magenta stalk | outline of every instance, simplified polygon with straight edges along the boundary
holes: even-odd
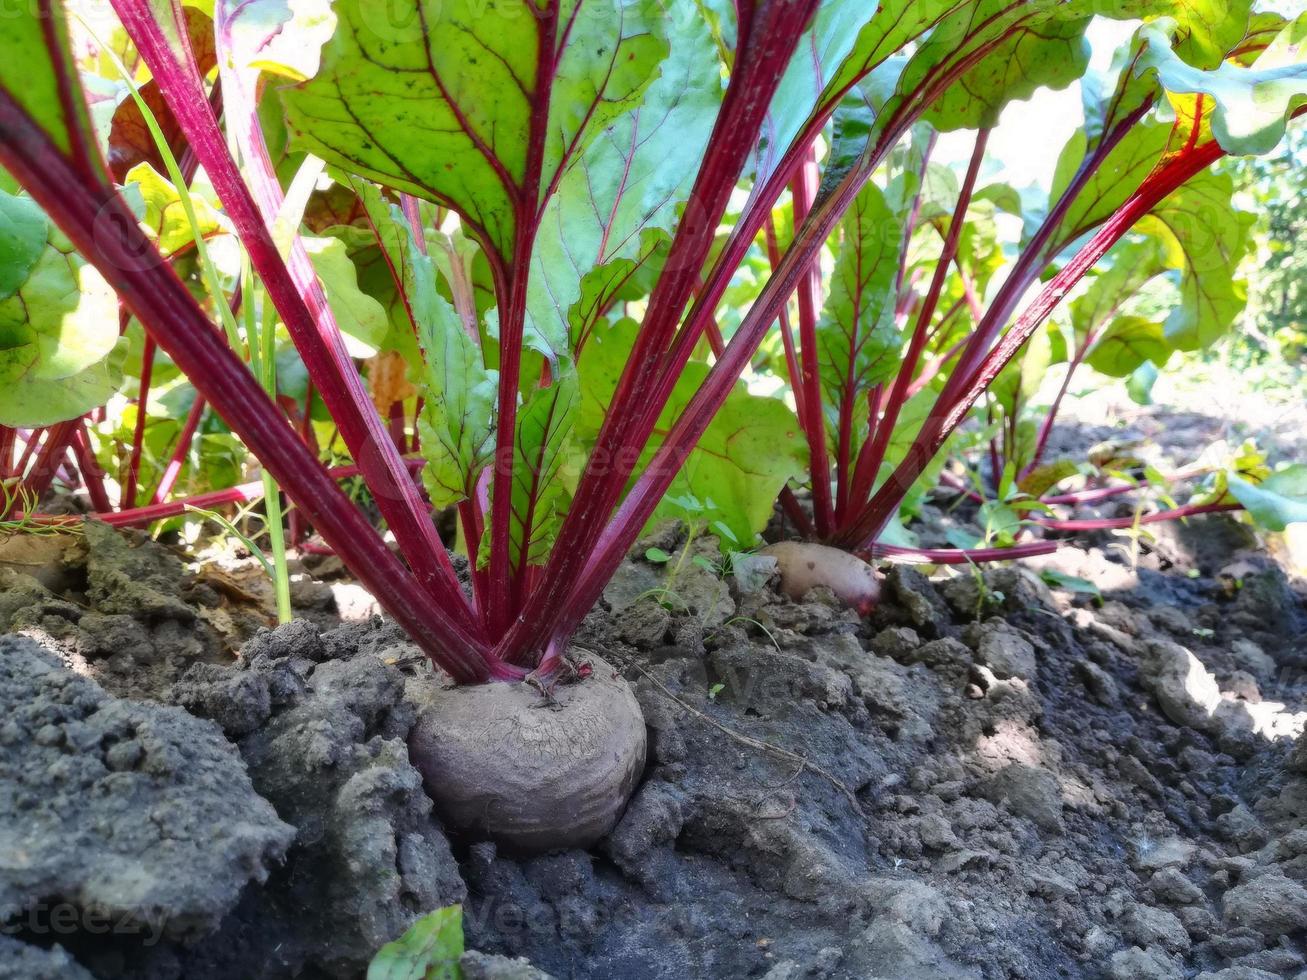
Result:
[[[379,536],[308,451],[243,363],[238,360],[169,266],[163,262],[142,268],[137,258],[152,248],[130,210],[87,157],[79,165],[63,155],[6,90],[0,90],[0,159],[80,251],[101,272],[158,343],[265,465],[295,502],[311,517],[327,542],[350,558],[351,569],[435,661],[465,683],[489,679],[507,668],[440,606],[385,546]],[[68,119],[79,118],[71,105],[64,107]],[[82,97],[70,86],[68,101]]]
[[[225,87],[226,108],[249,163],[251,186],[247,186],[230,153],[188,49],[180,61],[147,0],[115,0],[113,6],[147,64],[232,221],[255,269],[294,340],[309,373],[328,406],[355,460],[363,466],[378,504],[421,586],[467,631],[476,632],[446,552],[378,414],[374,410],[346,350],[302,243],[296,237],[288,264],[283,262],[266,223],[275,219],[282,196],[253,115],[238,88]]]
[[[1130,528],[1136,526],[1182,519],[1203,514],[1235,511],[1243,509],[1239,504],[1190,504],[1144,515],[1115,518],[1062,520],[1039,517],[1030,518],[1040,526],[1051,531],[1080,532]]]
[[[183,467],[206,406],[204,398],[197,393],[193,401],[163,474],[151,498],[153,504],[161,504],[172,491]]]

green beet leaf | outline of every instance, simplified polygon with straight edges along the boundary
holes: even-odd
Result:
[[[1055,461],[1037,466],[1020,477],[1017,482],[1017,488],[1029,497],[1037,499],[1041,497],[1060,482],[1079,473],[1079,468],[1075,462],[1069,459],[1062,458]]]
[[[0,300],[10,297],[28,277],[47,244],[48,222],[40,208],[29,198],[0,191]]]
[[[562,177],[555,195],[546,204],[531,260],[526,313],[538,348],[555,363],[570,352],[573,356],[586,331],[611,300],[614,291],[659,257],[660,232],[672,232],[695,178],[720,105],[721,85],[716,73],[703,70],[715,57],[711,40],[700,28],[691,0],[673,0],[665,17],[670,51],[657,78],[642,95],[638,109],[618,117],[594,139]]]
[[[864,401],[868,388],[892,376],[899,364],[902,335],[894,321],[894,291],[899,262],[902,233],[902,217],[892,212],[880,188],[869,181],[858,195],[842,223],[842,239],[823,315],[818,325],[819,365],[823,388],[831,405]]]
[[[509,536],[511,561],[515,567],[545,564],[580,473],[580,457],[573,452],[573,428],[580,395],[576,371],[570,370],[549,387],[534,389],[519,409],[517,437],[515,441]],[[482,565],[489,561],[488,541],[481,551]],[[492,492],[500,492],[501,484],[497,482]]]
[[[665,258],[670,239],[667,233],[657,229],[649,229],[640,236],[638,251],[630,258],[618,258],[592,269],[581,281],[579,295],[568,313],[570,344],[574,358],[582,356],[586,343],[597,326],[606,320],[617,300],[633,294],[635,299],[648,295]]]
[[[468,334],[455,308],[437,292],[434,260],[417,249],[410,226],[398,208],[387,206],[373,187],[365,191],[364,200],[379,229],[384,227],[383,247],[400,273],[408,309],[416,329],[422,358],[415,371],[425,404],[418,423],[426,466],[423,472],[424,483],[436,507],[446,507],[471,497],[478,476],[493,452],[497,372],[486,370],[478,343]]]
[[[896,425],[890,437],[877,482],[882,483],[906,457],[911,450],[914,438],[919,432],[935,403],[937,393],[929,387],[918,392],[903,405]],[[900,514],[907,516],[915,514],[929,491],[934,487],[947,460],[946,451],[935,456],[903,498],[900,507]]]
[[[1165,32],[1157,27],[1147,31],[1148,47],[1140,68],[1155,70],[1162,84],[1172,96],[1181,120],[1185,120],[1187,100],[1174,97],[1201,96],[1212,104],[1210,112],[1202,105],[1200,126],[1207,127],[1225,151],[1241,156],[1271,152],[1283,137],[1289,112],[1307,102],[1307,66],[1298,50],[1307,29],[1307,14],[1286,29],[1282,44],[1277,41],[1265,50],[1253,68],[1228,62],[1204,71],[1187,64],[1169,43]]]
[[[1146,122],[1132,128],[1108,154],[1102,164],[1085,182],[1083,188],[1068,207],[1049,251],[1055,254],[1108,219],[1131,195],[1156,167],[1164,154],[1170,138],[1171,126],[1162,123]],[[1060,154],[1055,171],[1049,201],[1058,201],[1068,189],[1074,176],[1091,149],[1084,130],[1077,130]]]
[[[1229,491],[1261,526],[1271,531],[1283,531],[1288,524],[1307,522],[1307,464],[1297,463],[1276,471],[1256,485],[1231,472],[1226,475]]]
[[[1152,405],[1152,389],[1159,375],[1158,367],[1150,361],[1144,361],[1131,375],[1126,384],[1128,396],[1138,405]]]
[[[1254,0],[1112,0],[1113,15],[1121,18],[1150,20],[1164,17],[1171,22],[1177,39],[1177,53],[1189,64],[1201,69],[1216,68],[1244,38],[1249,26],[1249,14]]]
[[[139,217],[163,256],[168,257],[194,242],[194,232],[177,189],[172,182],[161,175],[148,163],[141,163],[130,170],[127,176],[125,192],[132,198],[138,195],[143,210]],[[203,198],[192,193],[191,200],[201,235],[206,238],[222,229],[222,224],[215,212]]]
[[[1238,210],[1232,204],[1233,182],[1228,174],[1207,171],[1192,179],[1164,200],[1136,226],[1137,231],[1158,236],[1164,247],[1168,266],[1181,271],[1181,302],[1164,323],[1167,341],[1180,350],[1198,350],[1209,345],[1225,333],[1246,304],[1246,284],[1233,278],[1248,242],[1248,232],[1255,216]]]
[[[1160,94],[1160,88],[1155,77],[1150,73],[1138,71],[1138,65],[1148,45],[1148,35],[1141,29],[1114,53],[1110,67],[1105,73],[1089,68],[1080,81],[1085,123],[1083,128],[1088,150],[1096,149],[1105,138],[1127,122],[1132,114],[1156,102]]]
[[[1166,339],[1162,324],[1135,316],[1121,316],[1114,321],[1100,335],[1089,351],[1085,361],[1096,370],[1111,377],[1128,377],[1146,360],[1160,367],[1164,366],[1172,351]]]
[[[721,521],[744,547],[750,546],[769,519],[776,496],[789,479],[803,474],[807,459],[806,444],[792,412],[780,400],[750,394],[742,383],[737,385],[692,452],[650,522],[672,517],[685,518],[685,512],[670,502],[670,498],[699,500],[702,507],[695,517],[709,523]],[[590,449],[634,340],[637,324],[625,319],[610,328],[598,328],[580,363],[581,399],[575,423],[580,443]],[[709,372],[706,363],[689,363],[658,423],[651,448],[640,458],[643,466]]]
[[[1090,19],[1059,11],[1047,4],[1012,5],[1008,0],[980,0],[946,19],[921,49],[928,58],[932,47],[967,50],[957,40],[975,31],[977,23],[1000,22],[1011,24],[991,51],[950,86],[926,115],[927,120],[943,131],[992,127],[1008,102],[1027,98],[1040,87],[1064,88],[1082,75],[1088,63],[1089,47],[1083,36]],[[1051,8],[1037,14],[1022,13],[1022,7],[1033,8]]]
[[[798,135],[850,85],[900,51],[903,46],[921,36],[956,3],[952,0],[888,0],[878,4],[849,2],[845,0],[824,0],[798,46],[799,56],[792,59],[774,95],[757,151],[756,179],[763,181],[772,174]]]
[[[337,30],[322,52],[321,66],[314,79],[284,92],[289,127],[300,147],[356,174],[454,208],[505,265],[513,261],[522,213],[534,211],[563,169],[609,123],[636,104],[655,76],[668,47],[659,35],[665,17],[655,0],[602,0],[564,5],[570,15],[555,20],[537,16],[534,5],[514,0],[406,0],[379,6],[366,0],[347,0],[336,5]],[[544,137],[537,169],[533,170],[528,155],[534,133]],[[541,52],[555,51],[553,72],[537,64]]]
[[[365,980],[461,980],[463,975],[460,964],[464,949],[461,905],[453,905],[429,913],[421,917],[399,938],[383,946],[377,953],[368,968]]]
[[[119,386],[126,342],[119,339],[117,297],[102,276],[75,253],[67,240],[51,226],[44,247],[25,279],[9,297],[0,301],[0,424],[15,426],[42,426],[76,417],[105,402]]]
[[[389,329],[389,318],[382,304],[359,288],[357,269],[350,259],[347,244],[338,238],[315,238],[305,236],[302,240],[323,288],[335,319],[346,341],[346,347],[352,357],[369,357],[376,353],[384,341]]]
[[[86,164],[93,176],[109,184],[101,156],[96,150],[95,133],[71,56],[64,5],[50,0],[32,0],[26,4],[5,9],[0,35],[0,86],[47,135],[57,150]],[[47,45],[47,31],[54,37],[55,45]]]
[[[1065,339],[1055,323],[1050,322],[1036,331],[1027,342],[1020,357],[1015,359],[998,375],[990,390],[999,405],[1009,414],[1016,412],[1039,392],[1044,377],[1052,365],[1067,361],[1067,352]]]
[[[1155,237],[1123,240],[1109,253],[1113,262],[1092,278],[1084,292],[1069,304],[1070,318],[1078,347],[1093,338],[1118,315],[1125,311],[1147,283],[1166,268],[1164,250],[1161,242]]]

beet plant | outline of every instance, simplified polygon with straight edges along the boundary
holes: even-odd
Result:
[[[1174,352],[1205,349],[1231,329],[1245,301],[1237,273],[1251,217],[1234,206],[1232,178],[1212,166],[1223,156],[1266,153],[1275,147],[1303,101],[1302,20],[1229,8],[1204,30],[1167,16],[1145,24],[1115,57],[1111,72],[1083,78],[1085,122],[1061,151],[1047,200],[1032,200],[1008,185],[983,183],[989,135],[1004,101],[1020,91],[994,84],[994,66],[975,68],[933,105],[873,179],[861,184],[850,210],[829,240],[828,282],[815,262],[779,324],[780,341],[771,360],[787,380],[810,448],[810,509],[785,494],[786,512],[805,537],[862,554],[895,555],[939,562],[968,562],[1052,551],[1054,541],[1017,539],[1027,530],[1066,531],[1128,525],[1136,519],[1078,522],[1048,518],[1049,504],[1099,500],[1138,486],[1137,479],[1067,495],[1054,492],[1060,481],[1087,473],[1101,482],[1124,460],[1045,459],[1051,427],[1077,369],[1089,368],[1144,388]],[[916,549],[900,523],[939,481],[949,452],[964,456],[978,444],[986,480],[963,486],[980,504],[981,539],[957,535],[957,549]],[[1143,523],[1241,507],[1259,493],[1276,504],[1253,515],[1278,530],[1301,509],[1301,466],[1278,473],[1221,472],[1186,504],[1143,516]],[[873,139],[896,97],[875,74],[856,88],[834,114],[832,147],[821,171],[814,157],[806,163],[821,196],[836,187],[844,166]],[[1084,74],[1089,52],[1080,29],[1066,25],[1053,36],[1026,37],[1018,48],[1024,70],[1045,63],[1042,80],[1057,85]],[[940,132],[974,130],[973,152],[962,177],[930,158]],[[1047,373],[1066,364],[1053,404],[1037,411],[1032,401]],[[801,179],[779,221],[801,222],[813,205]],[[810,554],[791,548],[779,558],[782,574],[808,579]],[[1004,213],[1022,225],[1019,239],[1002,242],[995,217]],[[1259,492],[1246,478],[1267,479]]]
[[[219,0],[208,10],[167,0],[113,0],[122,31],[99,44],[53,0],[36,0],[6,20],[0,43],[0,162],[17,181],[5,198],[6,371],[28,393],[5,422],[5,468],[33,425],[48,427],[40,450],[57,463],[119,380],[131,344],[137,395],[119,522],[162,517],[175,502],[156,488],[143,508],[136,478],[155,363],[194,389],[176,445],[191,439],[207,405],[261,465],[270,504],[280,488],[293,505],[291,520],[311,527],[460,689],[430,692],[411,750],[448,822],[528,849],[593,840],[612,825],[643,764],[644,732],[633,697],[604,661],[568,658],[569,641],[642,530],[672,499],[697,501],[720,532],[750,545],[786,481],[811,465],[816,535],[851,550],[869,548],[969,410],[1074,284],[1119,240],[1226,153],[1256,152],[1276,143],[1304,88],[1299,67],[1259,68],[1258,52],[1293,53],[1297,28],[1248,17],[1247,5],[1133,0],[736,0],[413,0],[391,4]],[[941,371],[924,371],[934,312],[961,248],[986,132],[1008,101],[1083,73],[1083,33],[1093,15],[1148,20],[1068,169],[1066,186],[1008,278]],[[929,126],[976,129],[978,152],[946,224],[941,261],[916,313],[899,319],[903,248],[920,216],[920,159],[891,194],[872,179],[897,149],[910,160]],[[799,414],[739,381],[796,292],[800,337],[784,336]],[[721,308],[763,242],[775,265],[741,317]],[[392,548],[323,462],[335,447],[365,484]],[[818,323],[820,254],[833,234],[842,244],[825,321]],[[464,576],[432,519],[433,509],[455,512]],[[1063,252],[1071,256],[1008,328],[1025,292]],[[1145,121],[1163,91],[1178,122]],[[554,697],[559,712],[535,711],[538,694]],[[210,501],[253,491],[218,487]]]

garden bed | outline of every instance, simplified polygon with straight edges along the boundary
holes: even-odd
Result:
[[[1298,737],[1307,718],[1307,607],[1301,590],[1224,518],[1206,518],[1146,548],[1134,566],[1112,545],[930,582],[909,566],[890,569],[880,610],[864,621],[820,592],[794,603],[767,586],[749,594],[705,567],[721,559],[710,537],[689,545],[709,562],[684,562],[670,582],[664,566],[628,559],[577,637],[572,656],[602,653],[633,685],[649,726],[649,759],[642,783],[616,830],[594,849],[523,858],[443,833],[405,749],[427,661],[395,626],[376,618],[332,626],[332,586],[305,574],[295,589],[307,619],[265,632],[252,605],[146,538],[92,529],[70,554],[62,593],[7,572],[4,599],[5,642],[2,833],[24,860],[0,870],[7,922],[1,977],[359,977],[373,953],[427,910],[462,902],[468,948],[528,962],[555,977],[811,976],[816,977],[1181,977],[1239,967],[1223,977],[1296,976],[1302,969],[1307,910],[1307,744]],[[1104,601],[1048,587],[1040,575],[1051,567],[1098,582]],[[126,716],[143,751],[111,750],[106,714]],[[525,965],[477,955],[465,975],[528,976]],[[640,545],[674,553],[685,543],[671,525]],[[242,820],[212,820],[216,778]],[[58,800],[58,823],[33,823],[30,815]],[[139,812],[108,806],[128,783]]]

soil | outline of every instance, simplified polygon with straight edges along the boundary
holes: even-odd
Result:
[[[907,565],[889,568],[877,612],[861,618],[820,589],[795,602],[742,574],[723,577],[706,567],[722,560],[711,537],[687,545],[709,562],[682,562],[669,582],[667,566],[628,560],[576,637],[573,656],[601,655],[631,682],[648,724],[648,767],[618,826],[594,848],[526,858],[442,830],[406,750],[422,691],[440,682],[408,639],[335,581],[331,562],[298,570],[301,621],[266,630],[264,597],[231,570],[193,565],[159,543],[94,527],[68,547],[53,589],[14,569],[0,570],[0,705],[0,977],[213,978],[361,977],[373,952],[427,910],[463,903],[469,977],[1053,978],[1304,978],[1307,965],[1307,593],[1238,524],[1218,515],[1128,546],[1109,534],[1041,561],[927,577]],[[1049,570],[1094,580],[1102,600],[1046,585]],[[667,526],[632,552],[685,547],[680,530]]]
[[[1241,368],[1218,359],[1181,370],[1163,372],[1154,391],[1155,402],[1141,407],[1128,396],[1125,383],[1087,385],[1063,402],[1051,437],[1050,459],[1064,448],[1074,458],[1083,458],[1083,449],[1102,440],[1133,441],[1140,453],[1158,463],[1179,466],[1192,463],[1218,441],[1234,448],[1252,438],[1272,461],[1300,461],[1307,457],[1307,401],[1302,398],[1301,378],[1290,369],[1283,381],[1272,381],[1256,366]],[[1051,371],[1046,385],[1055,387],[1061,379]]]

